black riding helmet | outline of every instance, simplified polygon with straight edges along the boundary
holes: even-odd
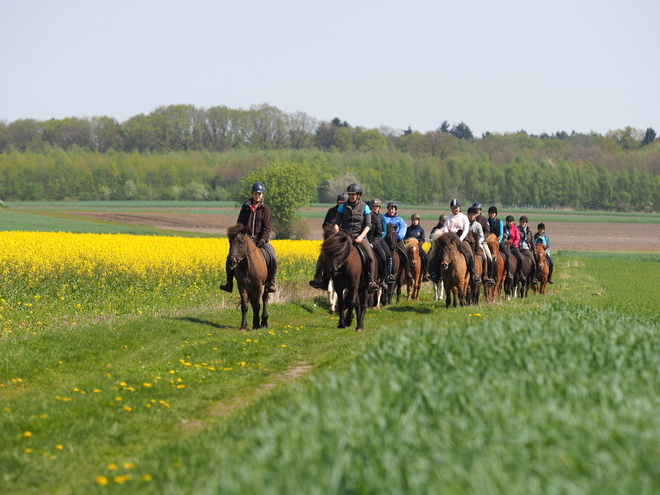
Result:
[[[251,192],[265,193],[266,189],[263,183],[259,182],[255,182],[251,187]]]
[[[507,221],[513,221],[511,222],[515,221],[514,217],[512,215],[508,215],[505,219]]]
[[[346,193],[341,193],[337,196],[337,200],[335,200],[339,203],[343,203],[346,202],[348,198]]]
[[[449,206],[451,207],[449,208],[457,207],[461,207],[461,203],[460,200],[456,199],[452,199]]]
[[[346,194],[347,193],[354,193],[360,195],[362,195],[363,191],[362,187],[360,184],[356,183],[351,183],[347,188]]]
[[[477,208],[476,208],[472,206],[468,208],[467,213],[470,214],[476,214],[478,213]]]
[[[396,202],[390,202],[387,204],[387,208],[394,207],[396,209],[398,209],[398,206]]]
[[[496,206],[490,206],[488,210],[488,213],[498,213],[498,210]]]

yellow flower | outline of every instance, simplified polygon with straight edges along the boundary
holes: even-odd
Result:
[[[152,387],[152,384],[150,383],[145,382],[144,384],[143,382],[143,386],[146,387]]]
[[[56,444],[55,448],[58,450],[62,450],[65,448],[60,444]]]
[[[29,448],[26,448],[25,451],[25,453],[29,453],[28,454],[32,452],[33,451]]]
[[[28,438],[33,436],[33,435],[30,431],[26,431],[22,434],[26,437],[28,437]]]
[[[133,410],[132,407],[128,406],[124,406],[123,409],[124,410],[129,412]]]
[[[111,464],[108,464],[107,468],[112,471],[116,470],[118,466],[114,463],[109,463]]]
[[[100,475],[96,477],[96,480],[97,484],[102,485],[107,485],[108,483],[108,479],[106,476]]]
[[[149,482],[153,480],[152,476],[149,474],[146,473],[141,476],[141,480]]]
[[[136,465],[132,462],[124,462],[122,465],[124,469],[133,469],[135,466]]]

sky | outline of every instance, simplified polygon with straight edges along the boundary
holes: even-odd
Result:
[[[319,120],[341,119],[354,126],[431,131],[443,123],[466,123],[478,138],[485,132],[599,132],[630,127],[660,131],[660,2],[656,0],[558,0],[554,1],[490,0],[331,0],[185,0],[2,0],[0,7],[0,121],[78,117],[109,116],[123,122],[138,114],[147,114],[161,106],[186,103],[202,109],[221,105],[240,110],[266,103],[288,113],[300,111]]]

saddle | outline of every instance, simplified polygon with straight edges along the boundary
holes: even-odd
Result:
[[[270,253],[267,249],[263,248],[260,248],[260,249],[264,256],[266,263],[269,274],[270,273],[273,261],[273,259]]]
[[[359,243],[355,244],[355,245],[360,256],[361,261],[363,266],[368,266],[369,261],[370,261],[367,253],[364,247]]]

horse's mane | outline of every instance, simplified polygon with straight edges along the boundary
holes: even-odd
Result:
[[[333,234],[323,241],[321,249],[325,267],[329,267],[332,262],[343,262],[350,252],[353,242],[351,236],[341,229],[340,231]]]
[[[405,239],[404,238],[403,243],[406,250],[407,250],[411,248],[411,245],[415,244],[419,245],[419,243],[416,238],[410,237]]]
[[[499,252],[499,244],[498,239],[496,234],[492,233],[490,233],[486,239],[487,244],[491,250],[491,254],[498,252]]]
[[[243,224],[239,223],[235,225],[227,228],[227,235],[231,243],[231,241],[238,235],[242,233],[245,233],[245,227]]]
[[[460,239],[457,233],[451,232],[447,232],[435,238],[433,242],[438,246],[436,247],[443,249],[451,245],[458,247]]]

